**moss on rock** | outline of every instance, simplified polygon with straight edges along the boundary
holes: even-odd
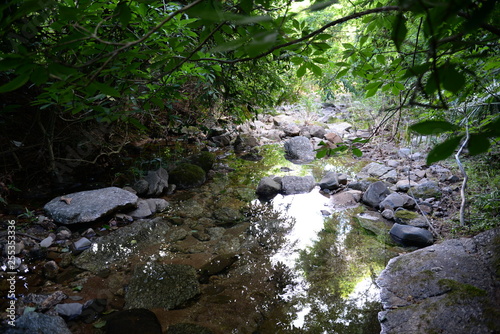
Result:
[[[186,189],[198,187],[202,185],[206,180],[206,174],[204,170],[199,166],[193,164],[187,163],[180,164],[171,171],[169,175],[170,180],[169,181],[177,186],[178,189]]]
[[[398,218],[404,221],[409,221],[411,220],[419,217],[419,214],[415,212],[407,210],[399,210],[395,212],[395,218]]]
[[[203,151],[191,157],[190,158],[189,160],[191,164],[196,165],[200,167],[206,172],[207,172],[212,168],[216,158],[214,154],[210,152],[206,151]]]

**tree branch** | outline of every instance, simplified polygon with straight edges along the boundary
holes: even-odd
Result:
[[[271,48],[267,51],[256,56],[231,60],[227,60],[215,58],[201,58],[194,61],[215,61],[221,63],[225,63],[230,64],[254,60],[259,59],[268,55],[277,50],[308,40],[330,28],[339,24],[368,15],[376,13],[386,12],[401,11],[401,7],[397,6],[387,6],[385,7],[380,7],[367,10],[349,15],[333,21],[314,31],[300,38],[284,43],[275,46]]]

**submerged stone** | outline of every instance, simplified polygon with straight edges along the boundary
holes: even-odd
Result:
[[[200,293],[200,288],[196,271],[192,266],[179,264],[162,264],[154,262],[137,266],[130,281],[129,287],[125,296],[126,308],[162,308],[168,310],[179,308]]]
[[[156,315],[149,310],[142,308],[135,308],[137,309],[124,310],[113,313],[111,315],[106,321],[106,334],[121,334],[125,333],[130,334],[162,334],[162,328]]]
[[[41,313],[35,312],[29,312],[19,317],[15,322],[15,326],[10,326],[5,332],[5,334],[26,334],[30,333],[37,334],[71,334],[71,332],[68,328],[64,320],[59,316],[53,316]]]
[[[121,228],[101,238],[73,260],[73,264],[77,267],[97,273],[109,267],[109,263],[120,264],[127,260],[129,256],[143,247],[152,246],[150,244],[164,242],[166,239],[166,234],[170,228],[167,223],[155,220],[149,220],[145,221],[137,221],[127,226]]]

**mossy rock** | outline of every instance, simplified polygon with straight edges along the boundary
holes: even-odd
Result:
[[[411,220],[419,217],[419,214],[415,212],[407,210],[397,210],[394,215],[395,215],[395,218],[398,219],[402,220],[403,222],[407,222]]]
[[[216,158],[214,154],[210,152],[206,151],[203,151],[189,158],[190,163],[194,165],[196,165],[200,167],[206,172],[208,172],[213,167]]]
[[[187,163],[182,163],[177,166],[170,172],[169,177],[169,183],[172,183],[176,185],[178,189],[186,189],[198,187],[202,185],[206,180],[206,174],[204,170],[199,166],[193,164]]]

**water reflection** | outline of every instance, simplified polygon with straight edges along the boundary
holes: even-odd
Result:
[[[380,309],[378,290],[373,280],[383,268],[392,255],[386,249],[385,245],[380,243],[372,236],[365,233],[352,218],[362,209],[350,209],[342,211],[333,211],[331,215],[325,216],[325,209],[333,210],[329,207],[329,198],[321,194],[317,188],[310,193],[275,197],[270,203],[275,211],[287,216],[295,221],[271,257],[272,264],[284,264],[296,274],[294,284],[290,284],[280,297],[284,302],[282,310],[264,324],[265,331],[285,333],[378,333],[380,329],[377,319],[377,313]]]

